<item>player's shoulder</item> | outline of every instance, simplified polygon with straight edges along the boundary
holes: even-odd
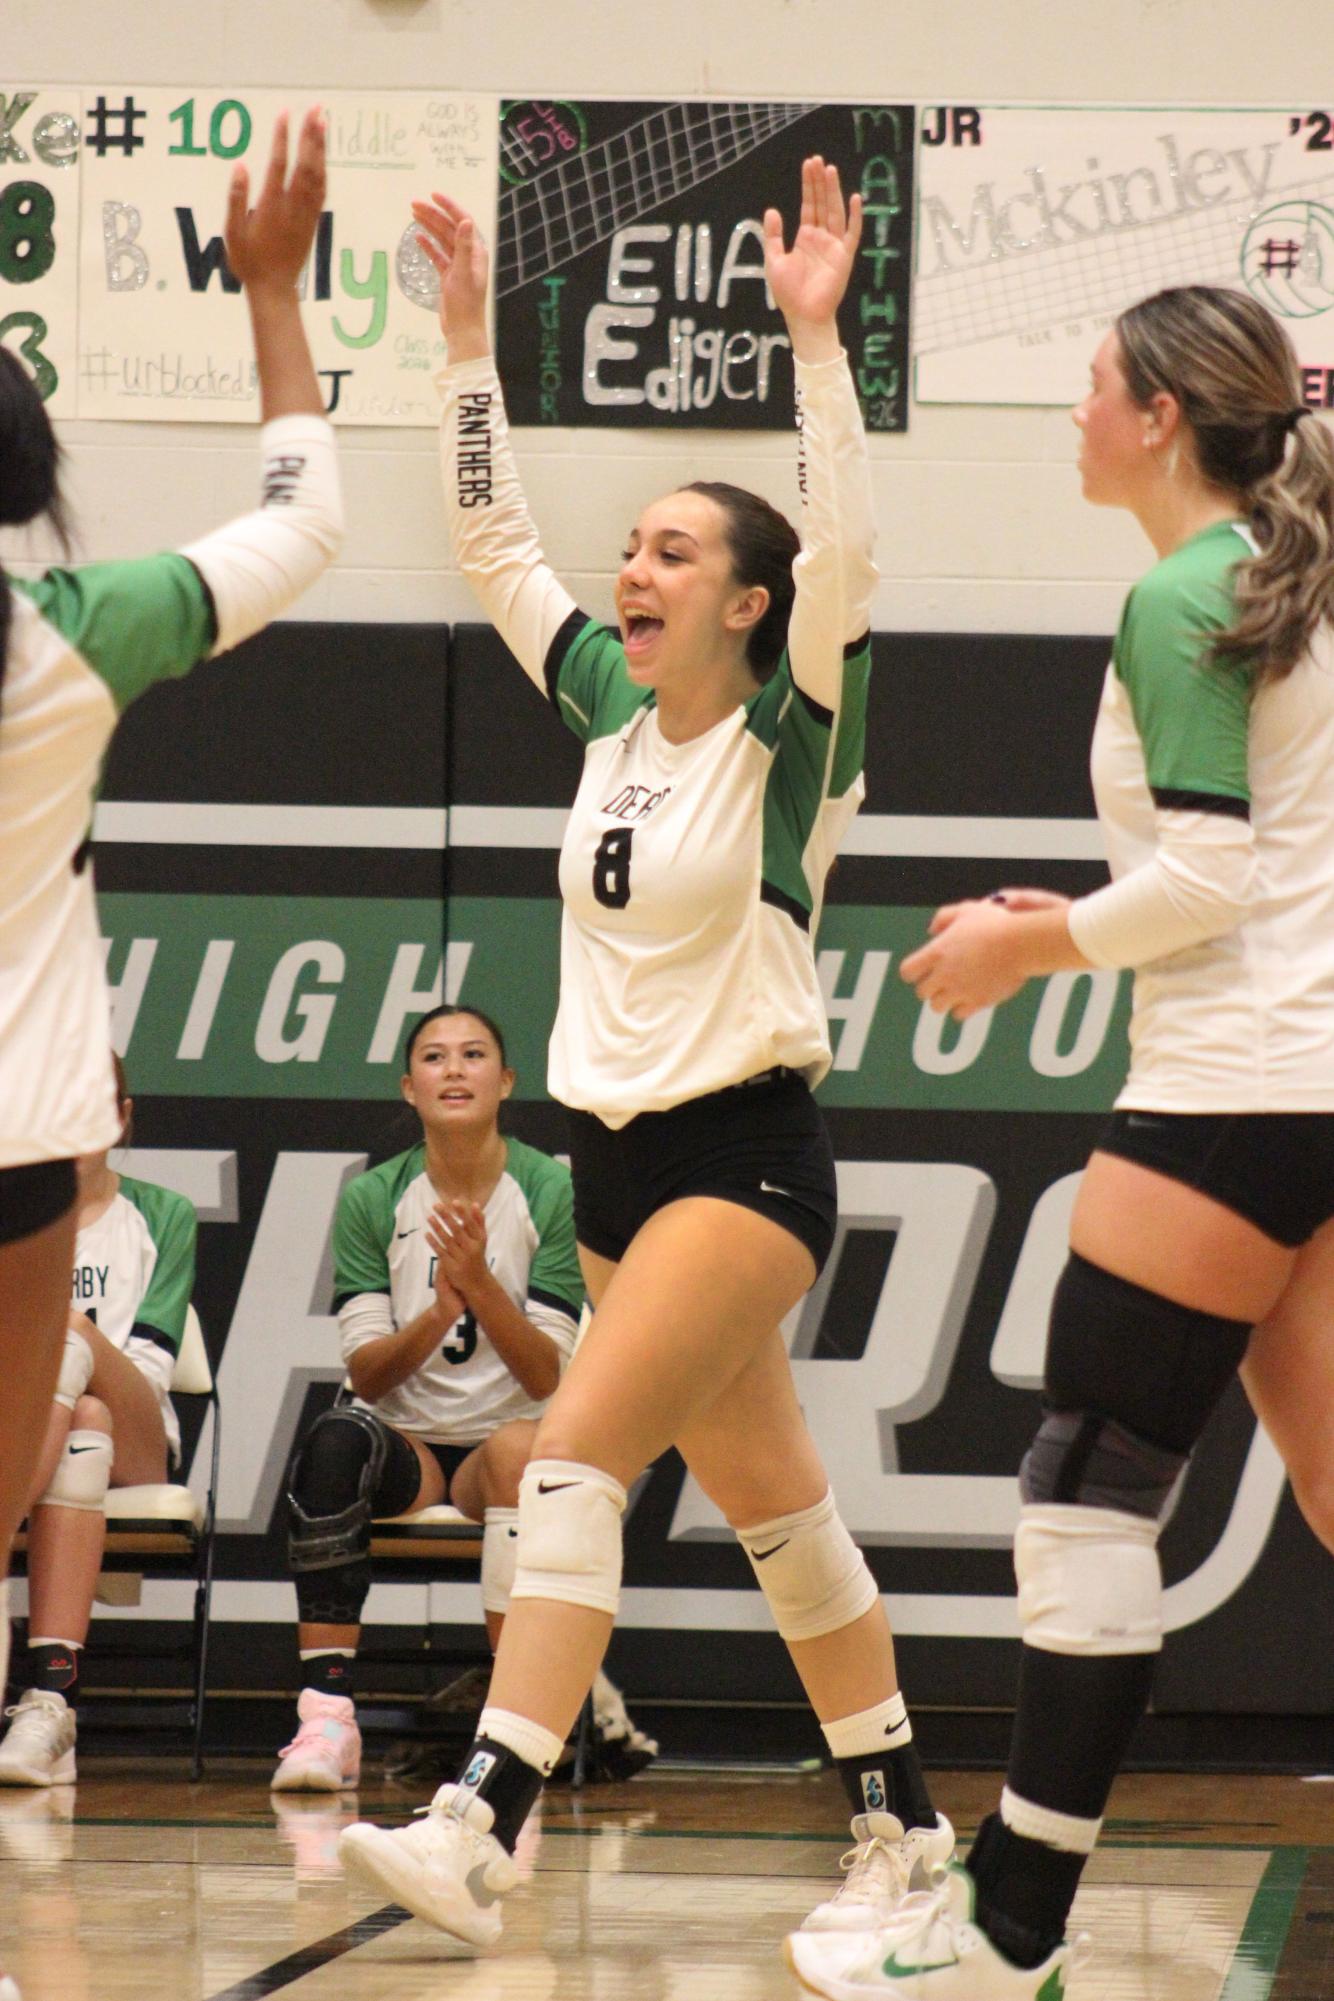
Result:
[[[1255,553],[1254,546],[1239,523],[1230,520],[1215,523],[1189,538],[1158,561],[1132,588],[1129,602],[1138,612],[1154,615],[1186,611],[1205,605],[1212,609],[1231,600],[1236,567]]]
[[[572,1179],[569,1168],[549,1155],[523,1141],[507,1137],[505,1174],[516,1184],[531,1209],[537,1204],[545,1205],[572,1199]]]
[[[121,1173],[117,1200],[122,1200],[143,1219],[153,1237],[157,1240],[170,1227],[195,1229],[197,1221],[194,1205],[181,1192]]]
[[[345,1208],[370,1212],[381,1210],[391,1213],[409,1186],[424,1171],[425,1143],[420,1141],[412,1146],[354,1177],[345,1187],[341,1203]]]

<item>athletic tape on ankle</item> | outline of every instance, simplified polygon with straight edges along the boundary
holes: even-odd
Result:
[[[502,1616],[508,1611],[515,1578],[518,1556],[518,1530],[519,1512],[517,1508],[486,1508],[484,1519],[481,1564],[481,1594],[484,1610]]]
[[[779,1634],[787,1641],[809,1640],[838,1630],[864,1615],[877,1600],[879,1590],[863,1558],[837,1513],[831,1489],[815,1506],[736,1532],[769,1603]]]
[[[55,1401],[70,1410],[85,1391],[93,1371],[93,1356],[91,1348],[84,1336],[71,1328],[66,1332],[56,1392]]]
[[[109,1485],[113,1461],[112,1437],[102,1431],[78,1429],[69,1433],[48,1487],[35,1505],[56,1505],[93,1513],[102,1511]]]
[[[564,1739],[533,1720],[514,1712],[488,1705],[482,1710],[477,1727],[477,1736],[504,1746],[545,1777],[549,1776],[564,1748]]]
[[[858,1757],[881,1751],[896,1749],[912,1740],[912,1731],[902,1693],[896,1691],[890,1698],[874,1707],[822,1725],[822,1732],[834,1758]]]
[[[1070,1853],[1086,1855],[1093,1851],[1102,1826],[1102,1818],[1088,1819],[1065,1814],[1030,1801],[1014,1793],[1006,1785],[1002,1791],[1000,1806],[1002,1820],[1015,1834]]]
[[[578,1605],[614,1616],[618,1610],[622,1563],[621,1517],[626,1503],[626,1491],[613,1476],[596,1467],[575,1462],[539,1460],[530,1462],[520,1482],[518,1559],[511,1599],[539,1598]]]
[[[1162,1644],[1162,1580],[1157,1551],[1158,1523],[1136,1514],[1056,1503],[1022,1505],[1014,1545],[1019,1617],[1024,1644],[1063,1655],[1108,1656],[1159,1651]]]

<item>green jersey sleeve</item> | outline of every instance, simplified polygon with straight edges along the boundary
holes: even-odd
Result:
[[[628,678],[620,634],[576,610],[563,622],[549,648],[544,665],[548,695],[565,723],[584,744],[618,732],[651,698],[650,690],[637,688]]]
[[[40,612],[107,685],[119,713],[158,680],[182,676],[209,653],[217,633],[212,599],[196,567],[183,555],[168,553],[139,560],[52,569],[39,579],[15,585],[25,590]]]
[[[387,1251],[392,1237],[394,1194],[380,1169],[354,1178],[343,1192],[336,1215],[333,1236],[334,1270],[334,1312],[338,1311],[347,1300],[366,1293],[391,1293],[391,1282]]]
[[[762,866],[763,896],[786,909],[803,928],[813,909],[813,890],[805,865],[809,840],[824,801],[841,799],[856,785],[863,767],[870,660],[870,635],[845,646],[838,710],[827,710],[803,692],[793,679],[786,654],[772,677],[747,706],[747,728],[775,753],[765,793]]]
[[[1254,675],[1249,664],[1214,660],[1211,641],[1233,622],[1236,610],[1231,576],[1247,547],[1228,522],[1204,531],[1160,563],[1129,594],[1114,646],[1113,665],[1126,691],[1143,751],[1147,784],[1157,806],[1221,812],[1242,818],[1249,812],[1248,738]]]
[[[122,1175],[120,1193],[141,1213],[157,1252],[148,1288],[135,1313],[134,1331],[177,1354],[184,1335],[186,1315],[194,1287],[197,1239],[197,1216],[191,1203],[177,1192]]]
[[[536,1149],[514,1141],[508,1141],[507,1170],[519,1184],[540,1239],[528,1275],[527,1296],[579,1320],[585,1291],[576,1246],[570,1170]]]

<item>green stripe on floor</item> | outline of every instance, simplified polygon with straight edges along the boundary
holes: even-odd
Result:
[[[1275,1849],[1257,1888],[1218,2001],[1268,2001],[1286,1942],[1309,1857],[1306,1847]]]

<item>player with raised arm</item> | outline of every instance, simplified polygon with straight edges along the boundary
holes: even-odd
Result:
[[[75,1239],[76,1159],[112,1145],[118,1129],[111,1064],[109,1012],[87,839],[98,772],[119,712],[146,688],[240,642],[283,610],[318,576],[339,547],[341,515],[332,437],[300,319],[297,286],[324,200],[324,121],[314,112],[304,122],[289,183],[285,118],[278,121],[269,169],[253,210],[244,167],[233,174],[226,223],[227,259],[247,294],[261,391],[263,500],[259,510],[173,553],[138,561],[53,569],[34,581],[0,581],[0,1580],[26,1503],[60,1368]],[[36,389],[15,356],[0,347],[0,525],[62,519],[55,436]],[[8,1651],[7,1596],[0,1581],[0,1671]]]
[[[780,1323],[816,1278],[832,1247],[837,1207],[833,1155],[810,1090],[829,1069],[831,1047],[811,948],[827,870],[860,799],[874,565],[866,441],[836,318],[858,250],[861,199],[845,207],[836,170],[815,158],[804,163],[800,225],[789,249],[777,211],[765,215],[767,277],[794,348],[801,419],[802,537],[761,498],[721,482],[692,485],[651,503],[631,531],[616,584],[617,626],[602,626],[581,612],[545,563],[514,470],[485,322],[486,254],[472,220],[442,195],[413,209],[439,273],[450,364],[442,376],[444,485],[457,558],[507,645],[586,748],[583,775],[562,849],[561,995],[550,1051],[550,1090],[569,1107],[576,1231],[595,1316],[545,1415],[520,1490],[518,1571],[487,1705],[460,1775],[411,1829],[348,1828],[341,1852],[394,1898],[475,1946],[496,1939],[518,1830],[560,1750],[618,1609],[626,1487],[671,1444],[737,1531],[820,1720],[858,1815],[848,1883],[814,1915],[820,1925],[865,1926],[920,1868],[952,1852],[952,1830],[934,1814],[918,1761],[876,1583],[843,1524],[797,1401]]]
[[[1042,1424],[1023,1464],[1015,1556],[1023,1646],[1018,1705],[1006,1786],[963,1868],[950,1869],[937,1895],[860,1952],[795,1934],[790,1959],[808,1989],[833,2001],[1043,2001],[1064,1991],[1067,1917],[1125,1749],[1147,1702],[1164,1625],[1157,1539],[1165,1509],[1212,1412],[1239,1367],[1315,1530],[1334,1548],[1329,1466],[1334,1427],[1334,574],[1334,440],[1301,401],[1297,360],[1281,326],[1246,294],[1196,285],[1161,292],[1123,313],[1094,358],[1091,389],[1075,411],[1085,497],[1133,512],[1159,558],[1125,602],[1093,739],[1092,777],[1114,881],[1082,899],[1023,888],[937,912],[930,941],[900,968],[925,1001],[962,1019],[1056,969],[1134,968],[1130,1074],[1083,1177],[1049,1327]]]

